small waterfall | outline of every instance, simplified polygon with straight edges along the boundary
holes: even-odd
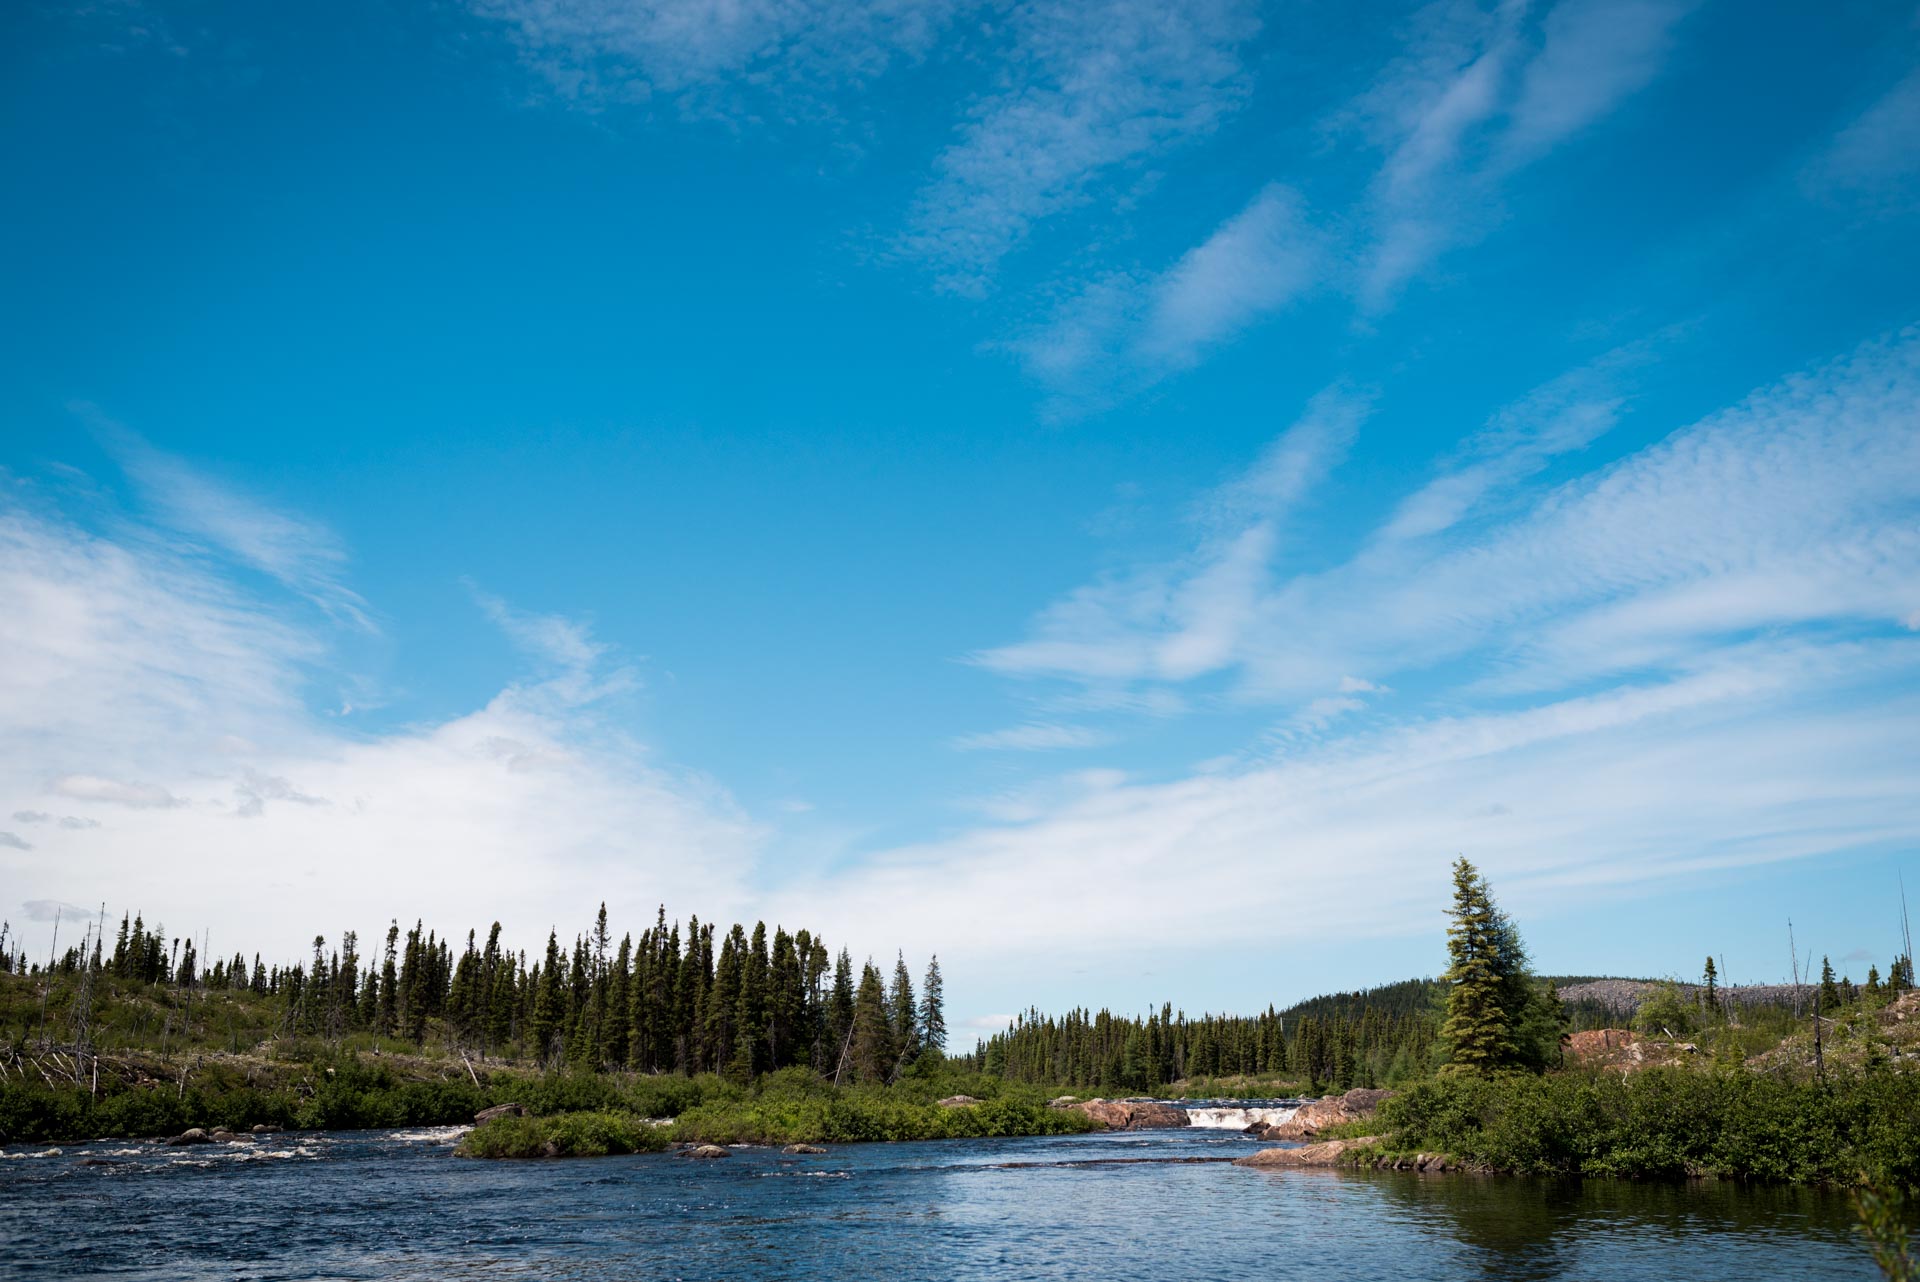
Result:
[[[1189,1124],[1197,1128],[1243,1130],[1255,1124],[1277,1124],[1290,1118],[1297,1110],[1297,1106],[1280,1107],[1197,1107],[1188,1109]]]

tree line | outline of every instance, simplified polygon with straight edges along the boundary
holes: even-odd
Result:
[[[1434,1020],[1424,1012],[1363,1005],[1298,1016],[1269,1009],[1258,1016],[1188,1015],[1167,1005],[1143,1018],[1077,1009],[1057,1018],[1032,1010],[1016,1018],[1012,1027],[983,1041],[970,1056],[976,1069],[1017,1081],[1149,1093],[1175,1082],[1214,1077],[1282,1077],[1311,1092],[1397,1082],[1425,1063],[1434,1035]]]
[[[1332,994],[1252,1017],[1205,1015],[1193,1019],[1167,1005],[1143,1019],[1077,1010],[1058,1018],[1030,1011],[974,1051],[975,1067],[1018,1080],[1145,1091],[1196,1078],[1245,1076],[1280,1079],[1309,1093],[1396,1084],[1441,1072],[1476,1074],[1543,1070],[1560,1062],[1560,1047],[1570,1025],[1553,983],[1534,977],[1518,929],[1495,902],[1487,881],[1463,858],[1454,865],[1455,895],[1449,914],[1449,968],[1439,981],[1411,980],[1359,992]]]
[[[922,1055],[943,1054],[947,1039],[942,978],[937,957],[930,959],[917,989],[902,953],[888,978],[870,959],[856,969],[847,948],[833,954],[815,932],[708,923],[668,921],[664,907],[637,938],[626,932],[615,944],[603,903],[592,927],[564,946],[556,930],[534,957],[503,947],[497,921],[484,937],[470,930],[462,947],[417,924],[403,933],[396,919],[376,956],[362,958],[356,932],[343,932],[335,945],[316,935],[307,961],[274,967],[240,953],[205,964],[191,939],[171,939],[136,913],[123,917],[111,953],[92,932],[50,967],[56,973],[113,977],[126,983],[195,991],[248,992],[279,1006],[283,1033],[336,1039],[363,1033],[423,1046],[436,1041],[463,1055],[530,1057],[550,1067],[688,1074],[716,1072],[739,1081],[795,1065],[846,1081],[891,1081]],[[22,955],[7,951],[4,969],[40,973]]]

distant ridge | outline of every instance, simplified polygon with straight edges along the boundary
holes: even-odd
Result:
[[[1413,978],[1364,989],[1318,995],[1298,1002],[1278,1013],[1290,1023],[1300,1017],[1329,1018],[1340,1016],[1354,1017],[1369,1009],[1391,1014],[1441,1010],[1445,1001],[1445,983],[1433,978]],[[1654,979],[1582,975],[1578,976],[1542,976],[1556,985],[1562,1002],[1631,1017],[1648,997],[1669,982]],[[1760,984],[1717,987],[1717,998],[1744,1006],[1787,1004],[1806,999],[1816,984]],[[1682,983],[1676,985],[1682,994],[1692,999],[1705,993],[1703,985]]]
[[[1573,1004],[1588,1004],[1631,1016],[1647,998],[1665,986],[1662,981],[1604,978],[1562,985],[1559,990],[1562,1001]],[[1737,985],[1716,987],[1716,999],[1744,1006],[1791,1004],[1797,999],[1805,999],[1818,987],[1817,983],[1796,986],[1791,984]],[[1676,984],[1679,991],[1690,999],[1704,995],[1704,986],[1695,984]]]

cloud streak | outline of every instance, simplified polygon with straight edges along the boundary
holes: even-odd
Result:
[[[700,0],[655,0],[640,5],[611,0],[469,0],[474,13],[504,25],[524,61],[564,100],[594,109],[618,102],[644,102],[657,93],[674,97],[691,114],[710,114],[725,97],[712,92],[721,87],[769,92],[790,111],[832,89],[877,78],[898,62],[922,56],[961,5],[945,0],[742,0],[719,5]]]
[[[1383,311],[1402,287],[1448,249],[1482,235],[1497,217],[1500,187],[1514,174],[1609,114],[1655,79],[1673,49],[1675,29],[1698,0],[1560,0],[1534,27],[1526,0],[1506,0],[1488,9],[1454,0],[1437,0],[1415,15],[1404,53],[1341,118],[1358,126],[1386,151],[1365,206],[1372,233],[1362,257],[1357,292],[1363,308]]]
[[[977,104],[956,140],[935,162],[935,177],[918,195],[899,249],[932,265],[943,288],[972,297],[985,293],[1000,261],[1024,242],[1035,223],[1086,202],[1096,181],[1212,132],[1244,100],[1249,88],[1239,50],[1258,28],[1253,7],[1242,0],[1202,0],[1178,7],[1122,0],[1069,3],[1045,0],[1016,6],[1011,17],[1013,44],[998,87]]]
[[[1818,194],[1861,203],[1879,213],[1896,213],[1920,205],[1920,71],[1912,71],[1840,131],[1803,177],[1804,184]]]
[[[269,507],[225,485],[151,445],[89,404],[73,407],[104,442],[146,500],[168,527],[205,541],[239,563],[266,574],[308,599],[336,620],[370,632],[375,629],[364,600],[344,584],[347,558],[343,542],[330,530],[317,522]]]
[[[1242,515],[1190,562],[1147,567],[1076,592],[1040,616],[1030,638],[989,653],[985,661],[1002,672],[1097,682],[1177,683],[1210,673],[1237,671],[1243,695],[1264,699],[1317,698],[1348,672],[1379,676],[1474,657],[1489,680],[1551,687],[1605,673],[1674,664],[1764,627],[1913,626],[1920,613],[1920,541],[1909,522],[1920,495],[1920,335],[1909,332],[1766,390],[1633,456],[1542,495],[1506,519],[1445,537],[1485,494],[1533,473],[1544,457],[1580,446],[1610,423],[1616,403],[1580,379],[1551,386],[1490,425],[1475,461],[1442,472],[1403,502],[1362,552],[1333,569],[1287,576],[1277,568],[1270,522]]]
[[[1310,294],[1327,274],[1328,239],[1309,223],[1297,193],[1273,183],[1162,272],[1148,275],[1109,274],[1070,293],[1032,331],[1005,345],[1034,377],[1054,391],[1056,413],[1071,414],[1097,408],[1198,364],[1210,351]]]
[[[953,746],[960,751],[1002,750],[1007,751],[1041,751],[1084,748],[1101,746],[1111,741],[1110,735],[1090,727],[1038,722],[1032,722],[996,731],[964,735],[953,740]]]

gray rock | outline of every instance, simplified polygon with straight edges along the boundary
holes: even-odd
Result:
[[[180,1146],[202,1144],[211,1142],[211,1137],[204,1129],[196,1127],[189,1129],[181,1134],[166,1141],[169,1146]]]
[[[482,1110],[475,1115],[475,1124],[482,1124],[496,1118],[509,1116],[520,1117],[526,1116],[528,1111],[525,1105],[513,1102],[498,1105]]]
[[[782,1150],[783,1154],[796,1155],[817,1155],[826,1153],[826,1148],[804,1143],[786,1145]]]
[[[702,1160],[712,1160],[730,1157],[730,1152],[726,1148],[710,1144],[702,1144],[685,1151],[683,1155],[690,1158]]]

